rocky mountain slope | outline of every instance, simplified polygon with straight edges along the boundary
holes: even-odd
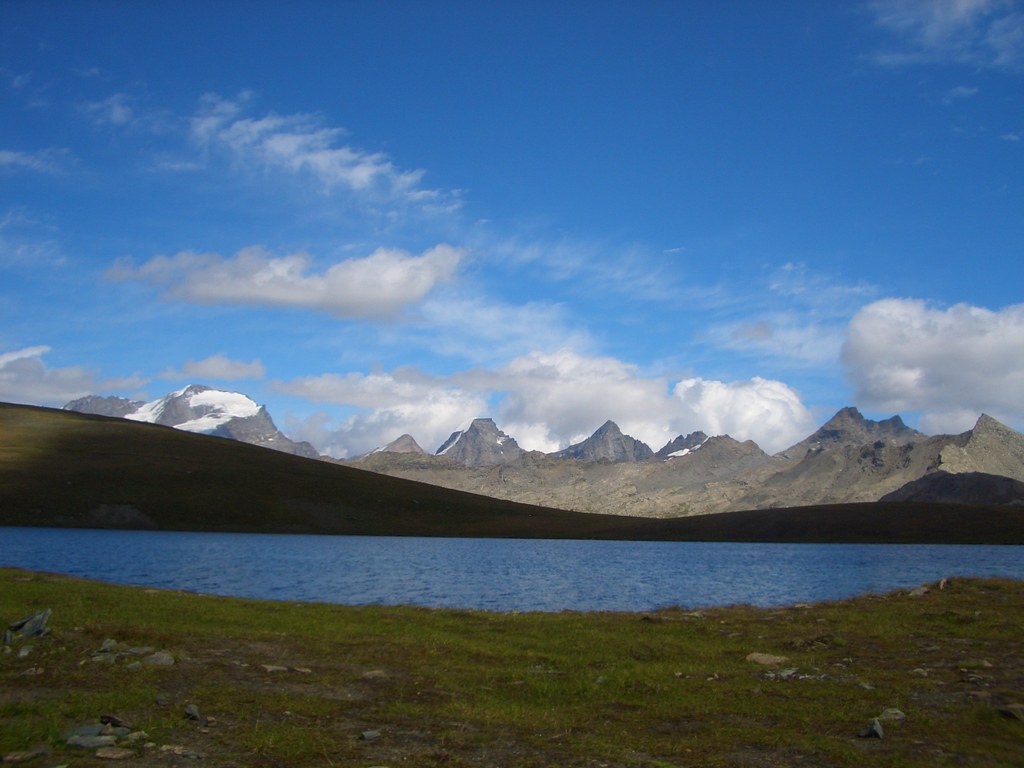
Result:
[[[612,421],[605,424],[590,439],[549,456],[536,452],[485,455],[480,448],[466,461],[450,439],[442,455],[377,453],[351,462],[356,466],[395,476],[509,500],[588,512],[650,517],[669,517],[753,509],[878,501],[902,491],[908,499],[940,498],[951,503],[1010,503],[1016,498],[1014,481],[1024,481],[1024,436],[984,415],[973,429],[959,435],[926,436],[906,426],[898,416],[882,421],[867,420],[855,408],[844,408],[810,437],[772,457],[750,441],[741,443],[727,436],[708,437],[700,432],[678,437],[655,454],[642,443],[622,434]],[[493,444],[503,433],[488,419],[486,429],[480,424],[472,443]],[[996,480],[966,482],[966,472],[1011,480],[1009,484]],[[956,476],[957,482],[920,481],[938,472]]]
[[[64,406],[64,410],[88,414],[119,417],[130,420],[173,427],[183,431],[223,437],[308,458],[318,458],[319,454],[310,443],[292,441],[279,431],[264,406],[260,406],[244,394],[223,391],[200,385],[192,385],[151,402],[132,401],[115,397],[104,398],[92,396],[73,401]]]
[[[515,440],[499,430],[493,420],[488,418],[474,419],[467,430],[454,432],[437,451],[437,455],[446,456],[463,465],[470,467],[488,466],[513,461],[524,453]]]

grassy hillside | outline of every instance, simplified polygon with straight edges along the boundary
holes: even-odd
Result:
[[[922,595],[900,593],[790,608],[718,608],[687,612],[673,608],[652,613],[511,613],[259,602],[132,588],[0,568],[0,620],[4,624],[50,607],[52,635],[14,642],[0,658],[0,758],[31,750],[52,751],[27,766],[103,765],[92,750],[67,746],[65,732],[113,714],[142,736],[118,740],[135,766],[407,766],[411,768],[544,767],[665,768],[669,766],[1019,766],[1024,752],[1024,583],[1001,580],[953,580]],[[747,659],[751,652],[785,657],[771,666]],[[878,717],[884,738],[858,737]],[[184,718],[187,706],[195,706],[197,720]],[[145,660],[162,651],[165,665]]]
[[[43,408],[0,404],[0,525],[96,527],[329,534],[763,541],[830,541],[1024,543],[1024,511],[1017,507],[893,503],[849,505],[734,513],[687,518],[655,520],[569,512],[460,492],[320,461],[301,458],[229,440],[186,433],[169,428]]]

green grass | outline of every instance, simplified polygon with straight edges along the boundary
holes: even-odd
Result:
[[[46,764],[100,765],[87,751],[63,747],[62,731],[114,712],[146,731],[156,748],[137,748],[136,764],[168,765],[158,747],[177,744],[206,755],[206,765],[503,766],[701,766],[1020,765],[1024,747],[1024,723],[999,713],[1008,704],[1024,703],[1024,584],[1010,580],[955,580],[919,599],[898,593],[801,608],[759,609],[743,606],[703,610],[699,616],[672,608],[654,613],[512,613],[260,602],[124,587],[0,569],[0,619],[10,621],[46,607],[53,608],[52,636],[34,640],[30,656],[0,655],[0,754],[48,743],[55,751]],[[128,670],[125,663],[94,662],[89,655],[108,637],[125,647],[143,645],[171,651],[179,661],[172,667]],[[798,672],[785,680],[744,659],[752,651],[785,655]],[[858,732],[889,706],[907,713],[904,722],[886,722],[884,740],[858,739]],[[181,718],[190,702],[218,721],[209,727]],[[288,672],[267,673],[261,664],[288,666]],[[18,676],[32,666],[45,668],[42,676]],[[360,740],[363,731],[380,731],[379,739]]]

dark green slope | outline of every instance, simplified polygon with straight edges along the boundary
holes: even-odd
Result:
[[[297,457],[221,438],[190,434],[170,428],[50,409],[0,403],[0,525],[135,528],[173,530],[380,535],[760,541],[859,541],[1024,543],[1024,513],[1017,507],[890,503],[744,512],[666,520],[657,520],[577,513],[515,503],[409,481],[331,463]]]

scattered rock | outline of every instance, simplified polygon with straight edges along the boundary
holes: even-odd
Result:
[[[385,679],[388,677],[387,673],[383,670],[378,669],[365,672],[361,675],[361,679],[367,680],[374,679]]]
[[[268,664],[264,664],[260,666],[268,673],[279,672],[287,671],[288,667],[284,666],[274,665]]]
[[[99,715],[99,722],[105,725],[110,725],[116,728],[131,728],[131,724],[127,720],[123,720],[116,715]]]
[[[73,736],[67,740],[66,744],[70,746],[91,749],[95,749],[100,747],[113,746],[117,738],[112,735],[104,735],[88,736],[82,735],[80,736]]]
[[[117,645],[116,639],[108,638],[102,644],[99,650],[99,653],[107,653],[115,650]]]
[[[167,697],[161,694],[158,694],[155,698],[156,705],[162,707],[166,707],[168,704]]]
[[[875,690],[875,686],[863,681],[858,682],[858,687],[864,690]]]
[[[132,655],[143,655],[152,654],[155,649],[151,647],[134,647],[128,649],[125,653]]]
[[[136,754],[131,750],[126,748],[116,747],[107,747],[98,749],[95,753],[95,757],[102,759],[119,760],[132,758]]]
[[[938,586],[940,590],[944,590],[947,585],[949,581],[948,578],[944,577],[939,582]]]
[[[749,654],[746,658],[747,661],[766,666],[777,666],[789,661],[787,657],[755,652]]]
[[[858,734],[862,738],[874,738],[883,739],[883,729],[878,719],[873,719],[866,729]]]
[[[312,672],[311,668],[299,667],[293,667],[294,671],[304,674],[311,674]]]
[[[921,668],[916,668],[911,670],[911,674],[916,676],[923,677],[928,677],[928,672]]]
[[[997,712],[1005,717],[1012,718],[1019,720],[1024,720],[1024,705],[1018,704],[1011,704],[997,709]]]
[[[22,659],[27,657],[32,651],[34,646],[29,645],[25,645],[20,648],[17,655],[17,658]]]
[[[910,597],[923,597],[929,593],[929,588],[924,586],[920,586],[912,590],[908,593]]]
[[[15,637],[24,638],[30,638],[36,636],[43,637],[51,632],[46,624],[53,611],[49,608],[31,615],[8,625],[8,629],[4,636],[4,644],[10,644]]]
[[[982,701],[987,702],[991,699],[991,692],[979,690],[969,691],[967,695],[969,699]]]
[[[5,764],[15,764],[28,762],[38,757],[48,755],[53,751],[48,745],[43,744],[36,746],[29,750],[5,754],[0,761]]]
[[[191,705],[186,706],[184,713],[184,717],[189,720],[198,721],[201,719],[201,716],[197,706],[193,704],[189,704]]]
[[[172,666],[174,663],[174,658],[169,652],[161,651],[145,657],[142,660],[144,664],[159,666]]]
[[[205,722],[205,727],[212,727],[217,725],[217,721],[215,717],[206,717]]]
[[[371,730],[362,732],[360,736],[360,740],[368,741],[377,739],[381,737],[381,733],[378,731]]]
[[[160,752],[169,753],[174,755],[181,756],[191,759],[203,759],[206,755],[190,750],[184,746],[176,745],[161,745]]]
[[[23,677],[34,676],[43,674],[44,668],[39,668],[31,667],[18,674],[19,677]]]
[[[878,720],[881,721],[892,721],[897,722],[905,720],[906,716],[899,708],[888,708],[879,715]]]
[[[798,603],[793,606],[794,608],[801,609],[808,609],[812,608],[811,604],[803,602],[802,603]]]
[[[134,743],[148,738],[148,734],[144,731],[137,731],[129,733],[124,740],[130,743]]]
[[[142,665],[140,661],[136,661],[130,663],[126,665],[126,669],[132,670],[136,670],[141,669]]]

